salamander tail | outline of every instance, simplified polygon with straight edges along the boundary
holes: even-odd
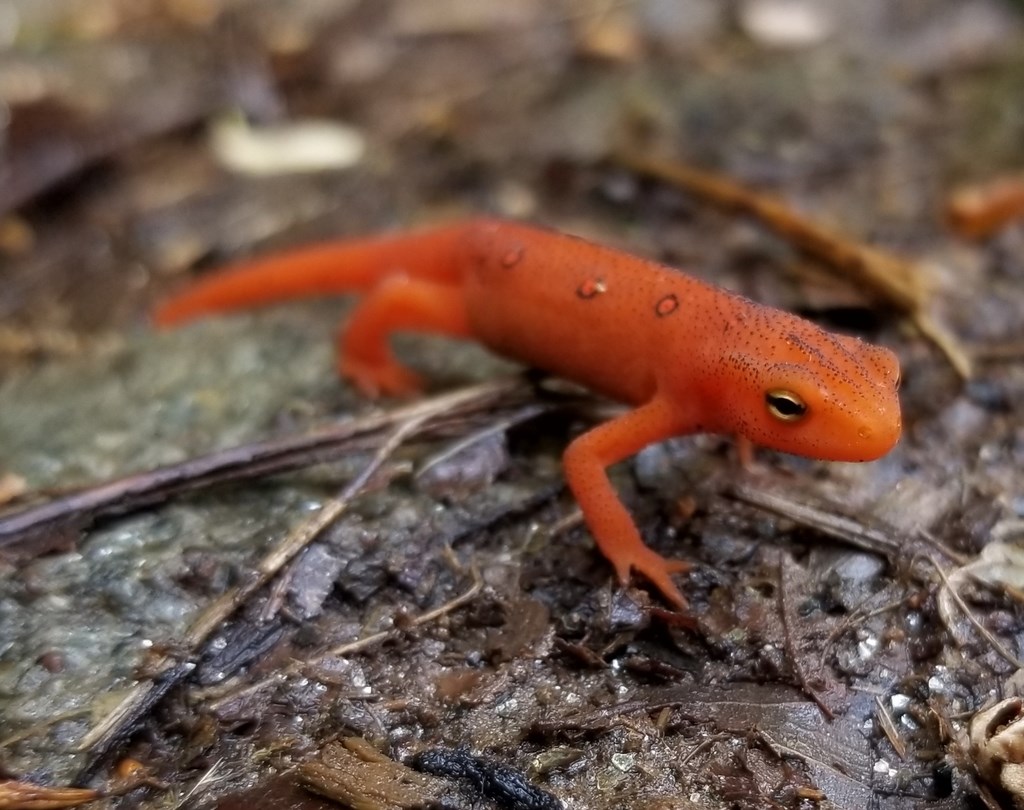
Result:
[[[413,278],[456,283],[461,277],[458,245],[466,231],[467,223],[417,233],[330,242],[285,253],[271,255],[229,267],[197,282],[159,305],[153,314],[157,326],[169,326],[214,313],[253,308],[276,302],[368,290],[384,277],[403,274]]]

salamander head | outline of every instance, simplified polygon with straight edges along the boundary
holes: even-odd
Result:
[[[899,362],[893,352],[850,337],[830,333],[794,315],[751,305],[752,310],[730,324],[732,335],[747,333],[742,340],[727,341],[734,349],[719,352],[717,367],[708,366],[715,390],[728,392],[724,398],[719,393],[715,430],[744,436],[756,445],[804,456],[836,461],[867,461],[879,458],[893,447],[901,434],[901,415],[897,391],[900,380]]]

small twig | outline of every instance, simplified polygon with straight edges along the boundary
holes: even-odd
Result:
[[[980,621],[963,599],[938,562],[929,554],[922,557],[932,565],[942,581],[944,591],[978,632],[998,655],[1017,669],[1024,668],[1024,663],[1007,650],[1004,646]],[[948,624],[948,617],[943,616],[951,633],[956,637],[954,629]]]
[[[773,491],[748,483],[739,482],[733,485],[727,493],[738,500],[788,519],[801,526],[810,528],[859,548],[885,556],[890,561],[898,560],[917,544],[927,546],[958,564],[964,564],[967,558],[941,544],[936,538],[923,531],[916,532],[912,537],[904,536],[893,527],[884,525],[873,527],[842,513],[841,507],[834,503],[822,502],[820,506],[798,501]]]
[[[727,742],[733,739],[730,734],[719,733],[703,740],[688,752],[679,763],[680,766],[685,766],[694,758],[705,750],[709,749],[719,742]]]
[[[873,291],[887,303],[908,312],[918,308],[927,297],[921,275],[912,263],[859,243],[820,224],[811,221],[777,198],[751,190],[722,175],[699,169],[681,162],[632,153],[622,153],[616,156],[619,163],[634,172],[674,185],[723,209],[752,216],[782,237],[810,255],[869,283]]]
[[[119,345],[120,341],[112,337],[103,338],[83,336],[74,332],[59,329],[42,327],[36,328],[22,328],[0,325],[0,357],[25,357],[35,355],[47,355],[57,357],[69,357],[78,355],[89,349],[100,352],[110,350]]]
[[[174,810],[180,810],[188,805],[188,804],[199,792],[207,790],[215,781],[224,779],[226,776],[215,776],[224,764],[225,760],[222,756],[211,765],[180,800],[175,803]]]
[[[882,531],[868,527],[851,518],[744,483],[738,483],[732,487],[729,494],[741,501],[789,519],[801,526],[812,528],[825,534],[842,540],[856,547],[884,555],[891,560],[901,552],[900,543]]]
[[[768,195],[757,193],[723,176],[697,169],[683,163],[630,152],[623,152],[615,156],[618,162],[631,171],[671,184],[726,210],[738,212],[753,217],[801,251],[840,272],[847,278],[867,287],[875,297],[904,314],[928,340],[940,350],[963,379],[971,377],[971,361],[956,339],[936,323],[928,311],[930,294],[919,266],[912,261],[858,242],[844,234],[812,221],[779,200]]]
[[[785,646],[788,654],[801,691],[812,699],[826,718],[830,721],[835,718],[835,713],[818,692],[810,684],[810,680],[804,670],[802,657],[797,649],[793,636],[793,625],[796,621],[787,597],[791,580],[788,575],[791,558],[787,554],[779,552],[779,605]]]
[[[79,744],[79,751],[89,751],[90,759],[79,773],[75,783],[81,783],[87,780],[102,759],[119,744],[125,741],[139,721],[175,686],[183,681],[195,668],[194,664],[187,662],[176,664],[165,660],[163,669],[144,681],[133,685],[115,709],[93,728]]]
[[[922,308],[906,314],[920,333],[945,355],[947,359],[963,380],[968,380],[972,375],[973,362],[959,341],[935,320],[931,313]]]
[[[185,636],[185,645],[195,650],[243,603],[272,579],[283,566],[305,548],[322,532],[341,516],[355,498],[363,492],[371,478],[398,447],[421,426],[431,414],[424,412],[399,425],[357,477],[347,485],[340,495],[327,501],[316,514],[301,524],[259,561],[255,569],[255,574],[244,583],[229,590],[209,606],[199,618],[194,621]]]
[[[473,583],[468,590],[448,602],[417,617],[410,622],[411,626],[417,627],[435,620],[447,614],[472,601],[481,592],[483,585],[483,580],[475,564],[472,568]],[[357,640],[340,645],[303,664],[305,666],[318,663],[327,659],[341,657],[363,650],[398,633],[396,629],[388,629]]]
[[[930,531],[926,529],[920,528],[915,531],[915,537],[921,542],[939,553],[944,557],[962,566],[969,562],[969,556],[956,551],[946,545]]]
[[[877,608],[867,611],[862,609],[865,602],[873,597],[867,597],[863,602],[852,610],[830,633],[823,646],[823,653],[829,653],[832,647],[839,638],[854,627],[857,622],[863,623],[876,616],[896,610],[904,604],[905,599],[894,600]]]
[[[892,717],[880,696],[876,694],[875,699],[877,714],[879,721],[880,727],[899,757],[905,761],[907,752],[906,744],[900,736]]]
[[[972,348],[972,354],[978,361],[1006,362],[1021,361],[1024,357],[1024,340],[1011,340],[1006,342],[983,345],[975,344]]]
[[[469,448],[492,436],[508,432],[510,428],[539,416],[547,409],[544,405],[535,403],[526,405],[505,417],[469,435],[447,447],[441,452],[421,464],[416,472],[417,478],[423,476],[430,470],[437,466],[445,463]]]
[[[49,787],[11,779],[0,779],[0,808],[6,808],[30,810],[58,810],[74,807],[94,801],[103,795],[98,790],[72,787]]]
[[[273,673],[255,682],[245,684],[242,688],[218,695],[217,704],[236,699],[244,695],[258,692],[273,682],[282,680],[288,676],[297,674],[332,658],[338,658],[359,652],[398,635],[401,631],[393,627],[338,646],[311,658],[293,662],[282,670]],[[435,620],[472,601],[483,589],[483,580],[477,568],[474,564],[471,569],[473,581],[470,587],[464,592],[438,607],[419,615],[410,622],[409,626],[418,627]]]
[[[582,510],[577,507],[573,507],[569,512],[548,526],[544,531],[549,539],[554,539],[566,532],[573,530],[582,525],[584,523]]]

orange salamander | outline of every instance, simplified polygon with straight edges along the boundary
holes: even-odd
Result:
[[[369,395],[404,395],[420,390],[420,379],[396,360],[388,341],[395,331],[412,330],[475,339],[500,354],[564,377],[633,407],[573,440],[564,453],[565,476],[596,542],[624,584],[633,570],[650,580],[670,602],[681,608],[687,603],[670,577],[691,567],[684,561],[667,559],[647,547],[607,477],[606,468],[667,437],[705,432],[734,435],[755,445],[825,460],[869,461],[892,449],[901,432],[898,360],[890,350],[826,331],[794,315],[766,307],[662,265],[568,235],[513,222],[481,219],[419,232],[334,242],[256,260],[202,280],[158,308],[155,317],[159,325],[170,325],[212,313],[302,297],[364,290],[366,295],[339,336],[339,372]]]

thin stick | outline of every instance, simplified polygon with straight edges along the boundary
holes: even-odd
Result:
[[[171,497],[208,488],[212,485],[284,472],[331,459],[352,451],[354,443],[371,438],[390,427],[415,419],[422,413],[439,423],[449,420],[454,412],[484,410],[498,402],[505,403],[521,399],[531,389],[520,377],[489,382],[431,398],[387,412],[378,412],[345,420],[333,426],[300,435],[254,443],[209,454],[180,463],[116,479],[56,498],[48,502],[0,517],[0,549],[70,528],[77,530],[85,529],[99,518],[122,514],[164,501]]]
[[[789,519],[800,525],[815,529],[827,535],[843,540],[852,545],[893,559],[902,549],[898,541],[882,531],[866,526],[854,519],[742,483],[732,487],[730,494],[739,500]]]
[[[934,568],[942,581],[945,590],[953,601],[979,634],[983,637],[997,654],[1017,669],[1024,668],[1024,663],[1007,650],[1002,644],[980,621],[974,613],[967,605],[938,562],[930,555],[923,556]],[[949,628],[955,638],[956,634],[951,627]]]
[[[338,519],[356,497],[362,493],[372,477],[400,445],[420,427],[431,414],[423,413],[399,425],[356,478],[347,485],[340,495],[327,501],[319,511],[289,534],[284,541],[271,549],[256,566],[255,575],[242,584],[229,590],[211,604],[191,626],[185,636],[185,643],[191,648],[197,648],[242,604],[274,577],[282,567],[304,549],[325,529]]]
[[[957,340],[934,320],[927,310],[931,295],[919,266],[912,261],[859,242],[842,233],[810,220],[776,198],[755,192],[723,176],[700,170],[680,162],[624,151],[616,156],[617,162],[632,171],[676,186],[721,208],[751,216],[806,254],[839,271],[847,278],[865,285],[879,299],[901,312],[912,321],[923,336],[937,347],[964,380],[971,375],[971,361]]]

